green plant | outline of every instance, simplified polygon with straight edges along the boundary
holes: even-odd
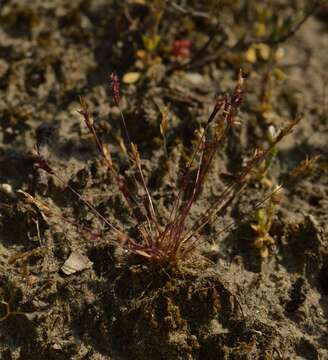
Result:
[[[266,259],[269,255],[269,249],[275,242],[269,233],[271,228],[276,207],[280,200],[280,195],[281,187],[277,187],[267,203],[265,207],[256,210],[255,215],[255,221],[251,224],[251,228],[252,228],[255,234],[254,246],[259,250],[260,255],[262,259]]]
[[[265,159],[262,162],[259,166],[258,169],[256,176],[260,183],[264,186],[268,188],[272,188],[273,186],[272,182],[269,178],[268,175],[268,171],[271,167],[278,154],[278,150],[276,146],[272,144],[274,144],[276,134],[275,133],[275,129],[272,124],[268,129],[267,136],[267,140],[269,144],[269,146],[273,145]]]
[[[89,202],[66,182],[37,151],[34,155],[34,161],[37,166],[66,185],[75,196],[81,201],[107,226],[107,236],[78,224],[73,220],[64,217],[36,198],[24,192],[28,200],[35,205],[48,216],[58,216],[61,220],[76,226],[81,233],[90,238],[108,241],[148,260],[154,263],[167,264],[173,264],[185,260],[195,252],[202,240],[200,234],[203,228],[217,220],[231,202],[244,188],[251,174],[255,169],[273,150],[281,139],[290,133],[299,120],[298,118],[287,124],[272,140],[265,150],[256,149],[250,159],[235,177],[233,182],[226,186],[197,220],[190,227],[187,220],[193,206],[197,201],[200,195],[216,152],[221,149],[231,130],[239,123],[237,119],[244,93],[244,77],[240,70],[237,83],[231,94],[218,97],[211,113],[205,125],[199,129],[193,151],[180,182],[177,186],[179,189],[172,203],[170,214],[167,218],[158,213],[146,180],[144,174],[142,161],[136,144],[131,141],[125,118],[120,106],[121,99],[119,81],[115,74],[111,76],[111,82],[114,101],[119,110],[123,129],[125,134],[126,152],[130,166],[133,171],[133,177],[139,191],[132,191],[129,185],[125,175],[113,161],[109,149],[102,141],[96,132],[94,123],[85,100],[81,98],[81,108],[79,112],[82,116],[85,124],[94,138],[103,162],[111,174],[118,189],[123,196],[127,208],[136,225],[139,235],[132,237],[120,227],[115,226],[107,219]],[[135,209],[139,210],[137,215]]]

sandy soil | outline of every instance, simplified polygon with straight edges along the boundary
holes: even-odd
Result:
[[[328,359],[328,176],[328,86],[328,6],[309,18],[297,32],[282,43],[265,45],[254,34],[272,23],[258,20],[264,13],[262,1],[224,1],[218,15],[216,2],[189,2],[186,7],[163,2],[86,0],[26,1],[1,1],[0,11],[0,358],[5,360],[82,359]],[[152,266],[103,241],[93,242],[59,219],[47,217],[18,193],[20,189],[36,196],[64,216],[97,230],[105,227],[67,188],[67,183],[83,194],[107,219],[133,233],[131,222],[112,178],[99,160],[97,149],[77,112],[79,96],[85,95],[95,120],[97,132],[109,146],[122,171],[133,177],[118,143],[121,133],[119,114],[111,96],[109,74],[114,70],[120,78],[131,72],[139,74],[137,81],[122,81],[122,106],[133,141],[138,144],[147,181],[159,211],[166,215],[196,129],[207,120],[217,94],[232,90],[240,66],[249,73],[244,103],[240,115],[242,125],[232,133],[222,152],[216,156],[199,201],[193,209],[190,222],[197,220],[211,201],[240,168],[255,147],[266,147],[269,126],[280,127],[299,113],[303,118],[292,134],[279,143],[278,152],[267,172],[254,174],[243,194],[237,197],[218,221],[204,230],[198,257],[173,269]],[[261,258],[252,225],[257,224],[253,206],[277,184],[283,184],[281,199],[275,207],[269,232],[273,242]],[[64,184],[34,167],[31,154],[36,143],[56,170],[65,180]],[[63,274],[62,266],[72,252],[84,254],[94,264],[85,270],[68,275]],[[303,9],[307,2],[270,1],[266,7],[285,19]],[[171,47],[176,38],[191,40],[190,54],[177,57]],[[161,111],[164,105],[168,108],[167,159],[160,131]],[[319,159],[301,166],[299,162],[318,155]],[[229,231],[219,232],[232,221],[237,222]],[[160,45],[149,45],[158,36]]]

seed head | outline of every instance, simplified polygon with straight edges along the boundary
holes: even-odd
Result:
[[[120,83],[118,78],[116,74],[112,73],[110,79],[111,77],[111,84],[114,101],[116,106],[119,107],[120,99],[121,101],[120,92]]]
[[[36,166],[41,169],[45,171],[50,174],[54,174],[54,172],[50,166],[48,164],[44,158],[42,157],[37,153],[33,153],[32,156],[32,158]]]
[[[80,101],[81,109],[77,110],[77,112],[83,116],[84,121],[86,125],[89,130],[92,130],[93,124],[93,120],[89,111],[88,106],[86,100],[82,97],[80,97]]]

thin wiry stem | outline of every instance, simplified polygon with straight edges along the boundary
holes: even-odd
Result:
[[[133,162],[136,166],[140,177],[141,178],[142,186],[145,192],[149,207],[150,211],[150,217],[152,221],[148,221],[150,229],[152,227],[151,223],[154,223],[157,231],[159,234],[159,223],[154,209],[153,202],[146,183],[141,166],[141,162],[139,153],[135,144],[131,141],[128,129],[126,123],[124,115],[121,109],[120,102],[121,99],[120,94],[120,86],[119,81],[116,75],[112,73],[111,78],[111,83],[114,100],[115,104],[118,108],[125,133],[126,139],[130,145]],[[149,210],[145,207],[146,212]]]
[[[116,232],[119,232],[119,229],[118,229],[107,220],[92,204],[88,201],[78,192],[75,189],[65,182],[66,181],[57,174],[55,173],[52,175],[56,178],[62,183],[67,186],[68,189],[81,201],[99,218],[112,230]]]
[[[83,203],[98,217],[107,225],[108,225],[111,230],[118,231],[118,229],[113,225],[89,202],[78,192],[74,189],[60,176],[54,171],[46,161],[44,158],[42,158],[39,154],[35,154],[34,153],[33,158],[37,166],[41,169],[45,171],[49,174],[56,178],[63,184]]]
[[[111,155],[109,151],[105,151],[105,147],[100,139],[97,134],[86,102],[83,98],[80,98],[81,110],[78,110],[78,113],[82,115],[86,125],[93,137],[98,149],[101,156],[105,162],[108,168],[112,174],[119,189],[123,195],[126,201],[131,214],[133,214],[133,210],[130,202],[131,198],[135,204],[138,205],[138,202],[130,191],[128,187],[124,178],[118,174],[112,162]]]
[[[201,148],[202,143],[204,142],[204,138],[211,124],[214,120],[221,108],[222,104],[221,99],[219,102],[219,97],[210,115],[206,125],[203,131],[196,144],[195,148],[189,161],[186,167],[185,173],[182,179],[182,184],[177,195],[173,205],[170,212],[169,218],[169,222],[171,222],[173,216],[176,217],[179,211],[181,197],[186,190],[191,172],[191,168]]]
[[[141,177],[144,190],[146,193],[152,213],[154,222],[156,217],[156,216],[151,198],[144,179],[142,169],[141,170],[139,155],[136,146],[132,143],[126,123],[125,118],[120,105],[121,100],[120,91],[120,84],[118,78],[113,72],[111,75],[111,84],[113,95],[114,101],[119,111],[125,134],[127,141],[131,148],[133,160],[137,166],[139,173]]]
[[[130,215],[131,213],[138,224],[139,221],[136,215],[130,202],[131,199],[135,206],[139,207],[139,202],[135,198],[134,194],[130,190],[126,183],[124,176],[118,174],[112,162],[111,155],[109,151],[105,151],[105,148],[102,142],[98,136],[95,129],[93,121],[86,102],[83,98],[80,98],[81,110],[78,111],[83,117],[85,123],[92,135],[96,144],[100,154],[103,159],[109,170],[112,174],[119,189],[123,195],[127,204]],[[119,96],[118,89],[115,88],[115,97],[119,107]],[[141,226],[137,228],[143,227],[146,232],[148,233],[148,237],[151,237],[150,233],[145,226]],[[125,123],[124,116],[120,109],[121,114],[124,125]],[[148,223],[151,227],[148,217],[147,218]],[[128,136],[128,131],[125,125],[125,127]],[[141,232],[141,236],[145,235]]]
[[[221,210],[225,206],[230,203],[234,196],[232,194],[238,192],[242,187],[244,183],[247,176],[251,173],[258,163],[260,163],[267,155],[277,144],[280,141],[287,135],[291,132],[295,125],[302,119],[298,117],[293,120],[284,127],[266,150],[262,151],[256,151],[251,159],[241,172],[236,180],[225,188],[219,196],[215,203],[210,206],[205,212],[201,219],[197,222],[199,225],[194,226],[185,236],[183,241],[186,242],[190,239],[196,234],[200,232],[206,225],[210,223],[212,218],[216,216]],[[233,196],[231,199],[228,195]]]

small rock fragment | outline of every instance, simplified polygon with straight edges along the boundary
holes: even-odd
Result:
[[[81,254],[81,253],[74,251],[73,251],[63,265],[61,269],[65,275],[70,275],[92,267],[93,263],[86,256]]]
[[[129,72],[124,75],[122,81],[126,84],[132,84],[136,83],[139,79],[141,74],[138,72]]]
[[[14,193],[11,185],[7,183],[4,183],[0,184],[0,192],[4,194],[13,198],[15,197],[15,194]]]

